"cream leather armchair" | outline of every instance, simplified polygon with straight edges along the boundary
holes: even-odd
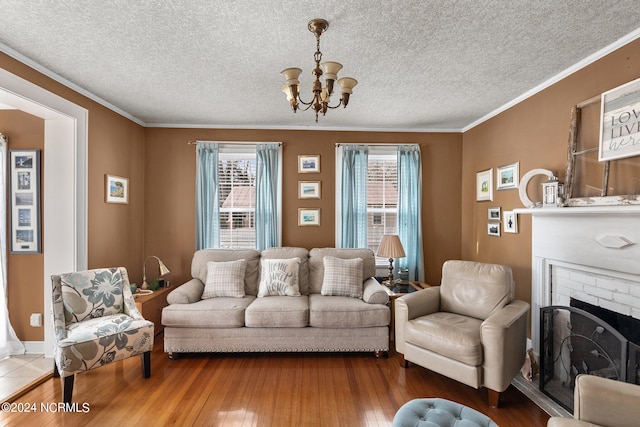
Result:
[[[574,392],[574,418],[551,417],[547,423],[547,427],[571,427],[586,426],[594,427],[598,426],[625,427],[638,426],[640,419],[640,386],[595,376],[582,374],[576,377]]]
[[[451,260],[444,263],[441,285],[408,294],[395,300],[395,344],[403,366],[407,368],[409,361],[476,388],[485,387],[489,390],[489,403],[493,408],[499,405],[500,393],[504,391],[521,368],[525,359],[529,304],[523,301],[514,300],[514,284],[510,267],[476,262]]]

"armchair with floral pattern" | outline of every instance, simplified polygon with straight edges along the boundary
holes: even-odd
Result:
[[[140,354],[144,379],[150,377],[150,353],[153,346],[154,334],[154,325],[151,321],[145,320],[137,309],[131,291],[127,272],[124,267],[89,270],[52,276],[53,317],[55,333],[54,368],[54,376],[63,378],[63,402],[71,403],[75,374],[96,368]]]

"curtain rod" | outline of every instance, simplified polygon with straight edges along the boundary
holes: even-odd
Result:
[[[285,144],[281,142],[269,142],[263,141],[259,142],[239,141],[213,141],[199,140],[195,140],[193,141],[189,141],[188,140],[187,145],[197,145],[198,143],[205,142],[211,142],[223,144],[247,145],[270,144],[277,144],[281,146]]]
[[[368,145],[382,147],[396,147],[402,145],[412,145],[423,146],[427,144],[415,143],[393,143],[395,144],[389,143],[335,143],[335,146],[338,147],[342,145]]]

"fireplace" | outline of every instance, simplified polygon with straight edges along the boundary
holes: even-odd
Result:
[[[539,386],[541,391],[568,410],[573,412],[573,392],[576,376],[580,374],[589,374],[620,381],[636,380],[634,375],[630,376],[627,372],[638,368],[629,365],[628,360],[629,341],[611,325],[591,313],[576,307],[550,306],[541,309],[541,324],[540,371]]]
[[[519,209],[518,214],[532,214],[532,316],[531,345],[539,359],[560,357],[566,366],[560,368],[540,367],[547,370],[538,380],[558,388],[566,387],[569,392],[563,406],[571,408],[573,402],[572,381],[577,373],[597,371],[604,376],[613,377],[619,376],[624,380],[638,383],[637,365],[640,358],[640,347],[621,334],[617,344],[610,345],[618,350],[606,350],[611,362],[604,358],[604,351],[598,350],[598,357],[592,354],[594,341],[600,345],[605,335],[613,337],[618,333],[614,327],[609,328],[590,322],[592,317],[600,317],[589,313],[584,306],[575,303],[573,308],[570,299],[579,300],[592,306],[609,310],[636,320],[640,319],[640,228],[640,206],[591,206],[586,207]],[[559,356],[560,342],[571,334],[585,336],[589,339],[573,337],[564,342],[571,342],[574,354],[567,349]],[[545,321],[560,327],[553,341],[542,342],[551,338],[542,326]],[[579,318],[586,321],[585,330],[571,329],[578,328]],[[545,308],[549,308],[549,314],[545,314]]]

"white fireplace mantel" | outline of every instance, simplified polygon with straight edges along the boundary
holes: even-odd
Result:
[[[637,283],[638,287],[633,287],[628,299],[638,303],[636,313],[640,312],[640,205],[627,205],[625,206],[603,206],[514,209],[515,214],[532,214],[532,344],[535,352],[539,352],[539,313],[541,308],[552,304],[552,266],[560,266],[596,275],[610,277],[612,281],[619,280],[625,282]]]

